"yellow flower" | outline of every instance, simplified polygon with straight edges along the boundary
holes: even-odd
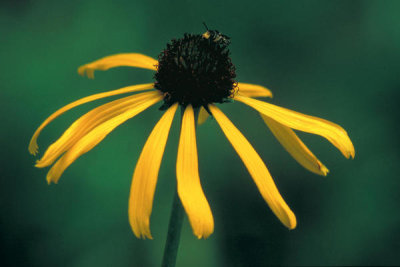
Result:
[[[266,166],[256,151],[243,135],[215,104],[227,102],[231,99],[245,104],[256,110],[281,144],[302,166],[314,173],[325,176],[329,171],[313,154],[295,133],[292,129],[319,135],[325,138],[341,151],[346,158],[354,157],[354,148],[345,130],[338,125],[328,121],[296,112],[255,99],[255,97],[272,97],[272,93],[266,88],[258,85],[235,82],[235,68],[230,59],[228,47],[230,39],[218,31],[208,31],[202,35],[185,34],[181,39],[174,39],[160,55],[158,61],[142,54],[130,53],[108,56],[82,66],[78,70],[79,74],[94,78],[94,71],[123,66],[143,68],[155,71],[155,83],[130,86],[107,92],[95,94],[78,100],[59,109],[43,122],[33,135],[29,145],[29,152],[35,155],[38,151],[37,139],[41,131],[53,120],[65,112],[82,104],[106,97],[124,94],[129,95],[100,106],[83,115],[70,126],[57,141],[50,145],[41,158],[37,162],[35,166],[41,168],[51,166],[47,176],[48,183],[57,183],[62,174],[75,160],[98,144],[112,131],[118,126],[153,105],[163,100],[164,102],[160,109],[165,111],[147,139],[134,171],[129,201],[129,220],[134,233],[137,237],[152,238],[149,223],[154,195],[159,169],[173,119],[179,104],[183,109],[176,172],[178,194],[190,222],[194,235],[200,238],[206,238],[213,232],[214,224],[212,212],[202,189],[198,169],[195,118],[198,110],[198,124],[203,123],[209,115],[213,116],[225,135],[243,162],[262,196],[278,219],[289,229],[296,228],[296,217],[280,194]]]

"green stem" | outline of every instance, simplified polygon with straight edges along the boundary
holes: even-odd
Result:
[[[176,190],[175,194],[172,207],[171,215],[169,223],[167,238],[165,246],[163,259],[162,262],[162,267],[174,267],[176,263],[176,260],[179,247],[180,236],[183,219],[184,211],[177,192]]]

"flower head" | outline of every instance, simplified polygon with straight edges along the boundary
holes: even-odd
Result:
[[[201,35],[185,34],[183,38],[176,40],[174,38],[164,51],[160,54],[159,58],[157,71],[155,75],[155,88],[164,93],[164,109],[177,102],[184,107],[190,104],[195,108],[202,106],[206,107],[211,103],[222,103],[227,101],[227,99],[233,95],[235,81],[233,80],[236,76],[235,72],[235,68],[231,61],[227,44],[211,38],[206,38]]]
[[[263,120],[286,150],[305,168],[319,175],[327,175],[328,170],[305,145],[293,130],[316,134],[325,138],[343,153],[346,158],[354,157],[354,148],[345,130],[338,125],[328,121],[296,112],[256,99],[254,97],[272,97],[272,93],[264,86],[235,82],[235,68],[229,56],[230,38],[216,31],[208,31],[201,35],[186,34],[180,39],[173,39],[161,53],[158,61],[150,57],[140,54],[130,53],[108,56],[82,66],[78,70],[79,74],[94,78],[94,71],[123,66],[143,68],[155,71],[155,83],[128,86],[120,89],[93,95],[80,99],[65,106],[55,112],[41,124],[34,134],[29,145],[29,152],[34,155],[38,152],[37,139],[41,131],[53,120],[68,110],[88,102],[115,95],[128,94],[126,96],[102,105],[88,112],[77,120],[50,146],[36,163],[36,167],[41,168],[51,166],[47,176],[48,183],[57,183],[62,174],[75,160],[98,144],[112,131],[118,126],[153,105],[163,100],[160,110],[165,110],[146,141],[136,166],[133,176],[129,201],[129,220],[134,233],[137,237],[152,238],[150,230],[150,219],[154,194],[159,170],[169,133],[177,109],[180,105],[183,111],[176,169],[177,187],[178,195],[187,214],[194,233],[198,238],[206,238],[213,232],[214,224],[211,209],[202,189],[199,177],[195,127],[196,113],[198,123],[202,124],[211,114],[243,162],[263,198],[280,221],[290,229],[296,228],[296,217],[280,194],[266,166],[256,151],[244,136],[215,104],[235,101],[244,103],[259,112]]]

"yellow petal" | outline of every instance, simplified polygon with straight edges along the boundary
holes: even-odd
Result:
[[[236,151],[248,170],[261,194],[273,212],[285,226],[293,230],[297,225],[296,218],[294,214],[285,202],[278,190],[266,166],[258,154],[243,135],[223,113],[223,112],[213,105],[209,105],[210,111],[220,126],[225,135]]]
[[[274,135],[282,145],[292,156],[297,162],[310,171],[320,175],[326,176],[329,171],[315,156],[308,148],[300,139],[295,133],[292,129],[277,122],[262,114],[260,114],[266,124]]]
[[[354,158],[355,152],[353,145],[345,130],[338,125],[323,119],[303,114],[258,100],[238,95],[234,98],[250,106],[266,116],[285,126],[301,131],[319,135],[325,138],[341,151],[346,158]]]
[[[182,120],[181,130],[176,167],[177,179],[178,194],[181,200],[183,206],[188,216],[194,235],[200,238],[206,238],[213,232],[214,224],[213,218],[210,207],[201,186],[198,169],[198,159],[196,141],[195,127],[194,112],[192,106],[188,105],[185,110]]]
[[[36,155],[38,151],[37,139],[40,133],[43,129],[45,127],[52,121],[59,116],[69,110],[80,105],[99,99],[111,96],[128,93],[138,91],[146,90],[154,88],[154,84],[143,84],[139,85],[130,86],[115,90],[96,94],[82,98],[67,105],[61,108],[48,117],[39,127],[35,132],[30,141],[28,149],[31,154]]]
[[[243,96],[252,97],[270,97],[272,98],[273,96],[272,92],[268,89],[262,86],[258,85],[243,83],[238,83],[237,87],[238,89],[238,94]]]
[[[41,159],[37,161],[35,167],[41,168],[49,166],[60,156],[85,135],[93,129],[104,122],[124,112],[140,102],[147,99],[149,96],[154,94],[154,91],[150,92],[141,93],[118,99],[100,106],[94,109],[82,116],[71,125],[56,142],[49,146]]]
[[[131,188],[129,203],[129,218],[132,229],[137,238],[152,238],[150,230],[149,222],[152,209],[153,199],[157,181],[159,169],[167,140],[171,126],[178,104],[176,103],[168,109],[156,125],[147,140],[141,153],[134,172]]]
[[[152,70],[156,70],[156,66],[158,63],[158,61],[152,58],[142,54],[134,53],[122,53],[124,54],[119,54],[108,56],[84,65],[78,68],[78,73],[83,76],[86,73],[88,77],[94,79],[94,70],[102,70],[104,71],[116,67],[125,66],[143,68]]]
[[[209,114],[204,107],[200,107],[199,114],[198,113],[198,118],[197,122],[199,126],[200,125],[202,124],[208,119],[209,115]]]
[[[143,101],[136,105],[133,105],[130,109],[119,115],[112,118],[96,127],[77,142],[55,163],[49,171],[47,175],[47,179],[48,183],[52,182],[57,183],[60,177],[67,167],[73,163],[76,159],[85,153],[89,151],[99,143],[112,131],[118,126],[127,120],[135,116],[152,105],[160,101],[163,97],[157,92],[153,92],[153,94],[149,96],[147,100]]]

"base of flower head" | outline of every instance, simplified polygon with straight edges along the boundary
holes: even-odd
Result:
[[[183,38],[179,39],[173,39],[161,53],[159,56],[159,62],[155,76],[155,88],[161,91],[164,95],[164,105],[159,109],[165,109],[177,102],[184,107],[190,104],[195,108],[202,106],[206,107],[210,103],[220,103],[227,102],[233,93],[235,83],[234,78],[236,77],[235,68],[229,56],[228,43],[218,42],[211,38],[206,38],[202,35],[185,34]]]

